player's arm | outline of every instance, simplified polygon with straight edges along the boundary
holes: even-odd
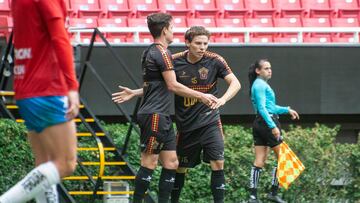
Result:
[[[117,92],[112,94],[112,100],[116,103],[122,103],[127,101],[131,99],[136,96],[142,96],[143,94],[143,88],[135,89],[134,90],[124,86],[119,86],[119,87],[121,91]]]
[[[217,101],[218,99],[214,96],[210,94],[206,94],[193,90],[178,82],[177,83],[175,72],[171,70],[167,71],[162,72],[163,77],[169,90],[180,96],[184,97],[188,97],[195,98],[209,106],[210,108],[215,109],[216,104],[217,106]]]
[[[219,98],[218,106],[215,108],[221,107],[219,106],[225,105],[225,103],[231,99],[237,94],[241,87],[241,85],[239,81],[236,76],[232,73],[231,73],[226,76],[225,77],[224,79],[228,85],[228,87],[226,91],[221,98]]]

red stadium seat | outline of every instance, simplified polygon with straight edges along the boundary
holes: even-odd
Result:
[[[76,16],[80,18],[85,16],[88,17],[97,18],[101,17],[106,14],[100,9],[100,7],[99,0],[70,0],[71,9],[74,11]]]
[[[152,38],[151,34],[147,33],[140,33],[139,36],[139,42],[142,43],[151,43],[153,42],[153,38]],[[132,43],[136,42],[134,36],[135,35],[127,35],[126,38],[126,42],[130,42]]]
[[[298,10],[302,9],[301,3],[300,0],[274,0],[274,8],[278,9],[279,10]]]
[[[302,27],[301,19],[300,18],[296,18],[294,17],[292,18],[276,18],[274,19],[274,23],[275,27]]]
[[[306,9],[330,9],[330,4],[329,0],[302,0],[302,7]]]
[[[246,16],[250,16],[250,14],[249,10],[245,8],[245,4],[244,1],[246,0],[216,0],[217,9],[218,8],[220,13],[219,14],[226,18],[233,18],[231,17],[237,18],[241,17],[242,18]]]
[[[274,35],[278,35],[277,34],[265,33],[259,33],[261,34],[256,33],[255,34],[251,34],[250,37],[250,42],[253,43],[270,43],[274,42]]]
[[[330,21],[329,18],[303,18],[302,20],[304,28],[305,27],[331,27]]]
[[[186,0],[158,0],[158,4],[160,9],[164,12],[169,11],[178,11],[182,10],[183,11],[187,11],[189,10],[186,3]]]
[[[185,34],[179,33],[174,33],[174,35],[173,42],[176,43],[184,43],[185,42],[184,35]]]
[[[216,27],[216,24],[214,19],[210,18],[190,18],[188,19],[187,20],[188,26],[197,26],[212,27]]]
[[[274,38],[274,42],[279,43],[296,43],[300,42],[298,40],[298,35],[294,33],[284,33],[275,37]]]
[[[69,21],[69,25],[70,27],[85,28],[94,28],[98,27],[98,24],[96,19],[90,18],[70,18]]]
[[[360,18],[360,9],[338,9],[338,14],[340,18],[351,18],[349,17],[356,18]]]
[[[248,27],[273,27],[273,22],[272,18],[250,18],[252,19],[248,18],[250,19],[245,19],[245,26]]]
[[[147,27],[147,19],[145,18],[128,18],[128,26],[131,27]]]
[[[333,35],[332,37],[332,41],[338,43],[355,43],[355,41],[354,34],[344,33],[340,33],[336,35]]]
[[[10,5],[8,0],[0,0],[0,15],[9,15],[10,13]]]
[[[111,18],[115,16],[122,16],[126,17],[131,16],[132,12],[129,7],[128,2],[127,0],[101,0],[101,7],[106,11],[109,18]]]
[[[136,12],[137,17],[142,17],[146,16],[151,13],[155,13],[160,12],[160,8],[159,10],[157,3],[157,0],[129,0],[129,8]]]
[[[1,26],[0,32],[0,36],[2,37],[6,37],[7,39],[8,35],[9,37],[10,31],[9,27],[12,27],[12,19],[10,17],[6,16],[0,16],[0,28]]]
[[[245,0],[245,8],[252,10],[256,9],[258,10],[262,10],[262,9],[266,10],[273,9],[274,7],[272,0]]]
[[[213,41],[217,43],[243,43],[244,41],[244,34],[242,33],[228,33],[230,34],[226,34],[218,36],[214,36]]]
[[[358,18],[333,18],[331,21],[332,26],[335,27],[358,27],[360,26]]]
[[[128,33],[107,33],[106,38],[108,41],[109,42],[115,44],[124,43],[128,41],[126,41],[128,37],[129,36],[131,35]]]
[[[245,20],[240,18],[236,18],[228,19],[218,18],[217,20],[216,18],[216,23],[217,27],[243,27],[245,26],[244,21]]]
[[[116,17],[108,19],[102,18],[103,19],[98,19],[98,23],[99,27],[125,27],[129,26],[127,24],[127,18],[123,17],[119,17],[115,18]]]
[[[305,35],[304,38],[304,43],[331,43],[332,41],[332,39],[331,34],[325,34],[321,35],[320,34],[316,35]]]
[[[358,0],[330,0],[330,4],[333,9],[355,9],[360,8],[360,6]]]
[[[202,17],[211,18],[215,19],[220,12],[219,13],[219,9],[217,9],[215,5],[215,1],[211,0],[187,0],[187,4],[189,9],[193,10],[195,14],[195,17]]]
[[[170,12],[170,14],[171,14],[173,18],[173,22],[175,27],[187,27],[187,14],[183,15],[180,14],[182,13],[174,13]]]

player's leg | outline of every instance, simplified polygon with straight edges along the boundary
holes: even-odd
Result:
[[[50,161],[50,157],[46,152],[46,151],[42,145],[39,136],[36,132],[32,131],[31,130],[28,134],[28,138],[35,160],[35,165],[36,167],[43,163]],[[57,185],[53,185],[53,186],[44,191],[40,192],[35,198],[35,199],[37,203],[58,203],[58,194],[56,186]]]
[[[171,193],[171,203],[178,203],[180,198],[181,191],[184,185],[185,181],[185,177],[187,170],[188,169],[184,167],[180,167],[176,170],[175,181],[173,189]]]
[[[202,128],[200,133],[201,135],[201,144],[203,148],[204,152],[204,162],[210,162],[211,170],[212,168],[210,187],[212,192],[213,198],[215,203],[223,203],[225,196],[225,186],[224,163],[224,143],[222,129],[220,120],[216,122]]]

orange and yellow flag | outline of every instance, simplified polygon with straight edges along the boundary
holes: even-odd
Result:
[[[286,189],[288,189],[291,183],[303,172],[305,168],[301,161],[299,159],[295,154],[284,141],[280,144],[280,148],[278,160],[278,166],[277,175],[280,186]]]

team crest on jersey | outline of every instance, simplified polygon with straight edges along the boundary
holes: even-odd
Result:
[[[199,68],[200,79],[205,80],[207,79],[208,75],[209,69],[208,69],[204,67],[203,66],[200,70]]]

